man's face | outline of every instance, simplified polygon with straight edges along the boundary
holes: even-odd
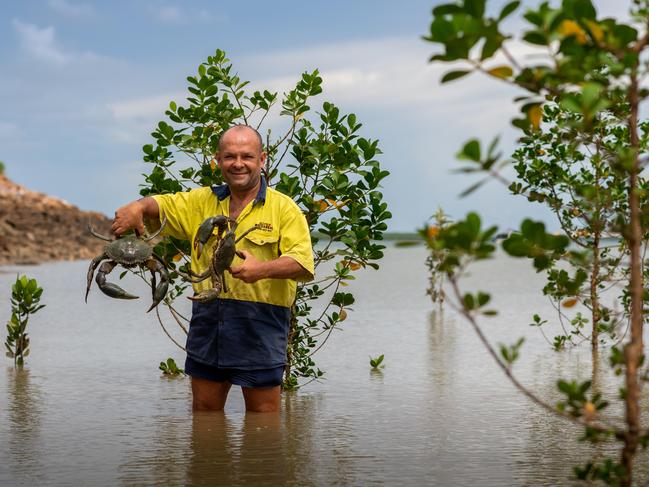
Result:
[[[222,137],[220,143],[220,148],[217,159],[225,181],[233,192],[244,192],[255,188],[260,179],[261,171],[265,164],[266,154],[260,150],[259,140],[253,131],[243,128],[235,128],[227,131]]]

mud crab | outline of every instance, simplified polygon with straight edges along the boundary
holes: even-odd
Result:
[[[199,258],[204,247],[213,236],[213,230],[217,230],[217,243],[214,247],[208,269],[201,274],[197,274],[190,270],[182,274],[185,279],[193,283],[199,283],[211,277],[212,287],[188,298],[194,301],[207,302],[214,300],[222,293],[228,293],[224,273],[231,265],[235,255],[244,258],[236,249],[236,243],[249,233],[257,229],[257,225],[253,226],[237,238],[235,232],[237,225],[236,220],[221,215],[206,219],[200,226],[194,239],[194,247]]]
[[[163,219],[160,229],[151,235],[143,237],[131,234],[114,239],[97,233],[89,224],[89,230],[92,235],[100,239],[110,242],[105,247],[103,253],[92,260],[89,267],[87,277],[87,287],[85,297],[86,303],[91,285],[93,275],[98,266],[96,281],[99,288],[103,293],[111,297],[121,299],[135,299],[139,297],[128,293],[115,284],[106,281],[106,276],[118,265],[127,268],[131,268],[137,266],[148,269],[152,275],[152,290],[153,302],[147,313],[158,305],[167,293],[169,282],[168,273],[163,261],[153,253],[153,248],[148,242],[160,234],[166,223],[166,219]],[[156,285],[156,272],[160,277],[160,282]]]

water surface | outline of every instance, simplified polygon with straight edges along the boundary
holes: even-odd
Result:
[[[138,280],[126,278],[124,287],[143,296],[139,301],[115,301],[92,289],[87,305],[83,302],[87,262],[57,263],[33,267],[5,267],[0,275],[0,320],[8,319],[10,286],[17,271],[38,279],[45,289],[42,301],[47,305],[29,324],[32,352],[23,371],[15,371],[7,358],[0,366],[0,485],[290,485],[301,486],[358,485],[436,485],[440,486],[571,485],[572,466],[608,452],[606,445],[595,448],[575,441],[582,432],[565,421],[546,414],[516,391],[491,359],[469,325],[450,308],[435,311],[426,294],[425,250],[418,248],[389,248],[378,272],[364,270],[349,288],[357,298],[342,331],[337,331],[316,358],[327,379],[283,396],[282,416],[245,414],[240,389],[233,387],[224,414],[206,413],[192,414],[189,380],[162,378],[156,365],[171,355],[181,365],[184,355],[166,338],[154,316],[145,314],[151,294]],[[555,385],[558,377],[585,379],[592,377],[593,364],[589,346],[554,354],[537,329],[526,326],[535,311],[551,318],[553,310],[539,292],[544,280],[526,262],[503,257],[477,266],[464,286],[492,290],[500,315],[482,322],[490,341],[512,343],[520,336],[528,337],[515,371],[524,383],[554,404],[559,398]],[[610,376],[604,352],[594,385],[603,391],[617,391],[617,379]],[[646,452],[638,458],[638,486],[649,481]],[[385,354],[385,368],[378,372],[370,370],[369,357]],[[168,316],[162,317],[179,340],[183,335]],[[189,313],[189,301],[181,300],[181,311]]]

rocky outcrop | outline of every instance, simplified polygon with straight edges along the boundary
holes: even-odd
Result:
[[[36,264],[47,261],[64,260],[90,259],[100,253],[105,243],[89,234],[87,227],[90,222],[100,232],[109,234],[110,220],[101,213],[83,211],[63,200],[26,189],[0,174],[0,265],[17,264]]]

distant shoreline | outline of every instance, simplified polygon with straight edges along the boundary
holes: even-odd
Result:
[[[424,242],[424,238],[419,234],[415,232],[387,232],[383,234],[383,241],[420,241]],[[326,239],[329,237],[322,233],[316,232],[311,235],[322,240]]]

